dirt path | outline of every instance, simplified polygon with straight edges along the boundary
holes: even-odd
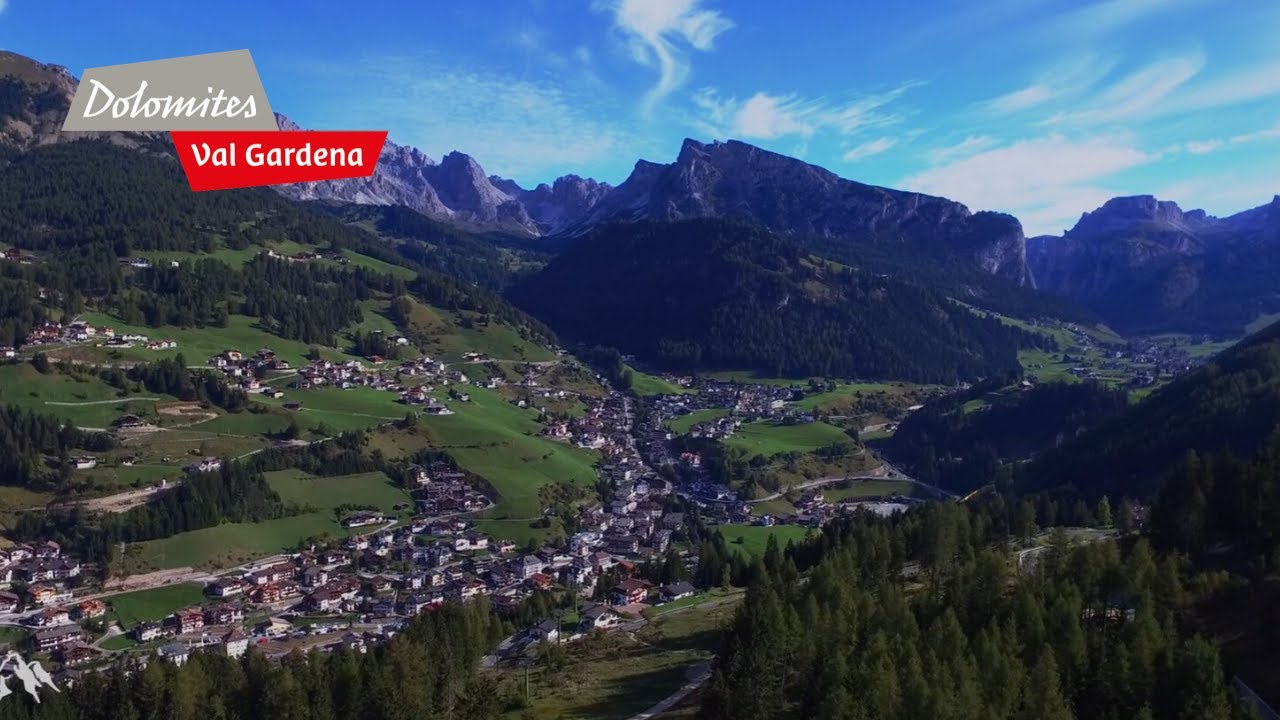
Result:
[[[117,404],[134,401],[160,401],[162,398],[152,397],[127,397],[96,401],[69,402],[65,401],[45,401],[45,405],[73,407]]]
[[[665,712],[680,702],[691,693],[701,687],[711,677],[711,667],[709,663],[698,663],[690,666],[691,679],[673,693],[648,709],[633,716],[627,720],[648,720]]]

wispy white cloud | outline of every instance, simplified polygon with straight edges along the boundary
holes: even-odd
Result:
[[[1170,112],[1188,112],[1230,106],[1280,95],[1280,57],[1260,64],[1240,67],[1201,82],[1174,98],[1164,110]]]
[[[933,164],[941,164],[953,160],[969,156],[988,149],[999,143],[995,138],[984,135],[980,136],[970,135],[957,144],[933,149],[926,153],[926,158]]]
[[[880,137],[880,138],[857,145],[844,153],[842,159],[847,162],[857,162],[863,159],[883,153],[893,148],[897,143],[896,138],[886,137]]]
[[[1048,120],[1048,124],[1096,124],[1145,118],[1165,111],[1164,100],[1198,74],[1204,66],[1204,57],[1199,51],[1161,59],[1144,66],[1121,78],[1106,88],[1083,108],[1058,113]]]
[[[1099,0],[1057,15],[1047,24],[1045,29],[1058,37],[1098,37],[1126,27],[1157,13],[1167,13],[1203,4],[1212,0]]]
[[[605,9],[613,13],[615,27],[625,34],[632,58],[645,66],[656,66],[659,76],[657,84],[645,95],[645,108],[650,109],[684,81],[689,71],[688,50],[711,51],[717,37],[734,26],[733,22],[718,11],[701,8],[701,0],[597,0],[596,9]]]
[[[1190,142],[1186,144],[1185,148],[1189,153],[1199,155],[1210,153],[1222,146],[1223,142],[1219,140],[1211,140],[1199,142]]]
[[[700,130],[716,137],[738,137],[748,139],[774,139],[786,136],[811,137],[820,132],[827,131],[846,137],[871,129],[886,127],[900,122],[902,117],[888,107],[916,83],[911,83],[877,94],[863,96],[852,100],[837,101],[826,98],[805,98],[794,95],[773,95],[759,91],[743,102],[735,97],[724,98],[713,88],[704,88],[693,95],[692,100],[696,115],[692,121]]]
[[[989,112],[999,114],[1015,113],[1041,106],[1051,101],[1075,95],[1089,88],[1110,71],[1112,64],[1092,55],[1086,55],[1061,64],[1042,73],[1031,84],[984,102],[981,106]]]
[[[1183,150],[1189,153],[1199,155],[1207,154],[1223,148],[1267,140],[1275,140],[1280,139],[1280,122],[1274,126],[1253,132],[1240,134],[1224,139],[1219,138],[1189,142],[1174,149]]]
[[[560,82],[526,80],[428,57],[367,57],[360,61],[314,64],[299,69],[301,77],[295,85],[305,89],[307,81],[325,89],[312,94],[311,118],[294,118],[307,127],[330,128],[371,127],[390,129],[392,141],[416,146],[435,157],[454,149],[473,155],[488,172],[510,177],[529,185],[568,172],[576,172],[620,154],[635,155],[641,143],[630,128],[619,125],[608,112],[613,101],[594,90],[580,93]],[[335,88],[328,80],[337,72],[344,72],[351,80]]]
[[[1060,133],[994,148],[938,165],[902,179],[900,184],[907,189],[958,199],[976,209],[990,209],[1012,213],[1020,219],[1029,235],[1060,232],[1071,225],[1080,213],[1095,208],[1115,193],[1102,185],[1109,176],[1152,161],[1157,157],[1135,148],[1125,137],[1104,137],[1073,141]]]

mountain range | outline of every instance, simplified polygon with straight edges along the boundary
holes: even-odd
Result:
[[[1202,210],[1183,211],[1176,203],[1145,196],[1113,198],[1097,210],[1084,214],[1076,225],[1061,237],[1045,236],[1031,238],[1027,245],[1028,261],[1038,287],[1070,298],[1098,313],[1116,328],[1133,333],[1175,330],[1238,334],[1254,319],[1280,310],[1280,284],[1276,280],[1280,264],[1280,195],[1266,205],[1223,218],[1210,217]]]
[[[641,220],[668,222],[700,218],[724,218],[750,223],[790,238],[815,255],[934,286],[960,300],[1024,316],[1069,314],[1068,302],[1126,332],[1185,331],[1238,335],[1253,319],[1280,311],[1280,286],[1273,281],[1280,266],[1280,200],[1222,219],[1147,196],[1117,198],[1087,214],[1064,236],[1026,238],[1016,217],[992,212],[974,212],[954,200],[849,181],[818,166],[737,141],[705,143],[686,138],[672,163],[637,162],[631,174],[618,187],[570,174],[527,190],[514,181],[486,173],[473,157],[453,150],[438,161],[416,148],[388,141],[372,178],[278,186],[276,190],[293,200],[405,208],[468,231],[547,241],[546,249],[558,250],[608,224]],[[21,149],[84,136],[59,131],[77,81],[66,69],[4,52],[0,56],[0,147]],[[102,133],[117,143],[133,143],[129,134]],[[286,117],[277,116],[281,129],[301,129]]]

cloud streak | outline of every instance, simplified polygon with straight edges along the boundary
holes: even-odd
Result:
[[[733,22],[716,10],[702,9],[700,0],[613,0],[597,5],[613,12],[615,27],[627,37],[632,58],[642,65],[656,67],[659,75],[657,82],[645,96],[644,107],[649,111],[683,82],[689,73],[688,50],[705,52],[712,50],[716,37],[735,26]]]
[[[847,162],[856,162],[885,152],[893,148],[897,143],[896,138],[886,137],[882,137],[856,146],[843,154],[842,159]]]
[[[825,131],[847,138],[864,131],[896,125],[902,121],[901,115],[888,107],[917,83],[909,83],[882,93],[863,96],[851,100],[837,101],[826,98],[805,98],[792,94],[779,96],[760,91],[743,101],[735,97],[723,97],[714,88],[704,88],[693,95],[692,100],[696,115],[693,122],[701,130],[717,137],[735,137],[745,139],[770,140],[791,136],[809,138]]]

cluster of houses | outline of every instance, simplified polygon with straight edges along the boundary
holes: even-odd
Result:
[[[16,544],[0,549],[0,587],[6,592],[0,592],[0,613],[12,613],[25,604],[30,607],[47,607],[70,598],[69,586],[81,575],[82,565],[78,559],[63,554],[57,542],[47,541],[32,545]],[[25,583],[24,598],[8,592],[16,583]]]
[[[95,326],[84,321],[77,320],[64,326],[62,323],[47,321],[32,329],[24,340],[25,345],[71,344],[81,344],[91,342],[110,348],[122,348],[141,347],[151,350],[164,350],[178,347],[176,340],[164,339],[151,340],[148,336],[134,333],[117,333],[115,329],[109,326]]]
[[[275,250],[268,249],[266,255],[273,259],[280,259],[289,262],[308,262],[318,260],[327,260],[343,264],[349,264],[349,258],[340,252],[319,252],[301,251],[296,253],[286,254],[277,253]]]

